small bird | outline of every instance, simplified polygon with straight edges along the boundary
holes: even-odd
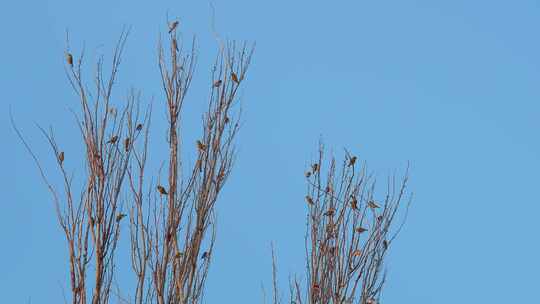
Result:
[[[200,151],[203,152],[206,150],[206,145],[205,145],[199,140],[197,140],[197,146]]]
[[[313,199],[309,196],[307,195],[305,198],[307,202],[311,205],[312,205],[314,204]]]
[[[383,243],[384,250],[387,250],[389,245],[389,242],[386,240],[384,240]]]
[[[107,143],[114,144],[117,142],[118,138],[118,136],[116,135],[112,137],[111,137],[109,141],[105,142]]]
[[[125,151],[128,152],[130,145],[130,139],[131,138],[127,137],[124,142]]]
[[[144,126],[140,123],[136,126],[136,130],[139,131],[141,131],[143,127]]]
[[[323,214],[326,216],[333,216],[335,213],[335,209],[333,208],[331,208]]]
[[[238,76],[233,72],[231,72],[231,78],[234,82],[238,84],[239,82]]]
[[[169,34],[173,31],[175,30],[179,23],[179,21],[175,21],[170,24],[169,25]]]
[[[368,207],[372,209],[380,208],[380,206],[376,204],[373,200],[369,200],[371,201],[368,201]]]
[[[317,172],[319,168],[318,163],[317,165],[316,163],[312,165],[312,171],[313,173]]]
[[[208,258],[209,253],[206,251],[202,254],[201,259],[205,259]]]
[[[64,153],[65,152],[61,151],[58,156],[58,161],[59,159],[60,164],[62,164],[64,160]]]
[[[229,117],[227,116],[225,116],[224,122],[227,123],[230,121]]]
[[[354,156],[350,158],[349,163],[349,167],[352,166],[354,166],[355,162],[356,162],[357,158],[358,157]]]
[[[167,195],[168,193],[164,187],[160,185],[158,185],[157,188],[158,192],[162,195]]]
[[[360,256],[361,255],[361,251],[357,249],[358,250],[354,250],[352,255],[355,256]]]
[[[368,229],[361,227],[357,227],[355,230],[356,232],[361,234],[362,233],[367,231]]]
[[[73,64],[73,58],[72,54],[68,53],[66,53],[66,60],[68,64],[72,66]]]
[[[377,221],[382,222],[383,218],[382,214],[381,216],[380,214],[377,218]]]
[[[119,222],[126,216],[126,214],[120,213],[116,216],[116,221]]]
[[[222,80],[218,80],[213,83],[213,87],[220,87],[222,83]]]
[[[351,201],[351,207],[353,210],[357,210],[358,208],[358,203],[356,197],[352,196]]]
[[[309,178],[310,177],[312,173],[309,171],[308,170],[305,174],[306,178]]]

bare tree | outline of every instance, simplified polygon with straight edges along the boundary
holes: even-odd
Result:
[[[407,194],[408,171],[399,182],[395,175],[388,179],[386,194],[383,198],[377,199],[375,178],[366,172],[366,167],[358,162],[357,157],[346,152],[346,159],[338,164],[333,157],[328,162],[324,158],[324,148],[322,143],[319,148],[319,157],[306,172],[307,192],[305,199],[308,206],[308,216],[306,240],[306,277],[307,283],[305,288],[296,277],[290,280],[290,303],[349,303],[372,304],[378,303],[386,277],[384,263],[387,252],[405,222],[411,199]],[[277,296],[275,261],[273,259],[274,293],[273,304],[281,303],[281,299]],[[401,220],[397,222],[400,208],[405,204]]]
[[[92,82],[87,82],[84,76],[84,51],[78,56],[70,51],[68,40],[65,56],[67,77],[79,100],[80,110],[75,116],[85,150],[86,175],[82,177],[84,186],[79,191],[73,183],[74,177],[64,166],[71,155],[63,151],[56,139],[53,130],[40,129],[48,140],[63,179],[63,193],[51,183],[41,163],[14,124],[15,130],[36,163],[43,179],[52,194],[59,223],[65,234],[69,256],[71,299],[72,304],[109,303],[115,268],[115,253],[121,230],[121,222],[128,214],[121,213],[123,200],[127,202],[131,245],[130,256],[136,280],[135,292],[132,300],[122,296],[125,292],[118,288],[118,301],[140,303],[200,303],[203,297],[206,279],[211,261],[216,232],[215,204],[232,169],[235,157],[235,142],[238,131],[241,111],[237,104],[237,93],[244,82],[254,48],[244,43],[238,46],[234,41],[221,45],[212,72],[208,105],[202,119],[202,136],[195,143],[186,145],[185,150],[197,152],[196,163],[188,168],[181,160],[181,141],[180,131],[183,104],[194,74],[196,61],[195,39],[188,48],[179,38],[179,21],[173,21],[169,26],[166,46],[160,41],[158,47],[158,60],[168,122],[167,126],[168,162],[165,168],[168,177],[161,181],[162,168],[157,172],[147,172],[147,165],[152,107],[141,110],[141,93],[131,89],[122,105],[113,106],[112,95],[119,66],[129,31],[122,32],[114,50],[109,75],[105,77],[104,58],[100,56]]]
[[[216,235],[214,208],[221,190],[231,171],[235,155],[235,138],[239,128],[240,113],[234,111],[237,93],[245,78],[253,50],[244,43],[238,50],[234,41],[221,48],[213,68],[208,108],[203,118],[202,137],[191,145],[187,145],[184,149],[197,151],[196,163],[182,176],[182,163],[180,159],[180,143],[179,138],[182,106],[193,75],[196,58],[196,52],[193,45],[184,52],[186,46],[177,36],[178,23],[173,22],[170,26],[167,48],[160,42],[158,47],[160,68],[168,115],[168,141],[169,147],[166,185],[160,181],[145,194],[144,176],[148,176],[145,167],[148,146],[146,140],[140,151],[135,152],[136,165],[128,174],[134,203],[131,210],[131,232],[132,264],[137,277],[135,303],[201,303]]]

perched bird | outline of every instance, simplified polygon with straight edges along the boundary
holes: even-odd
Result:
[[[357,249],[358,250],[354,250],[353,252],[353,256],[360,256],[361,255],[361,251]]]
[[[131,138],[127,137],[124,142],[125,151],[128,152],[130,145],[130,139]]]
[[[335,213],[335,209],[333,208],[331,208],[323,214],[326,216],[333,216]]]
[[[314,173],[318,171],[319,167],[317,163],[316,163],[312,165],[312,172]]]
[[[351,201],[351,207],[353,210],[357,210],[358,208],[358,203],[356,197],[352,196]]]
[[[179,23],[179,21],[175,21],[170,24],[169,25],[169,34],[173,31],[175,30]]]
[[[355,230],[356,232],[361,234],[362,233],[367,231],[368,229],[362,227],[359,227],[355,228]]]
[[[157,188],[158,192],[162,195],[167,195],[168,193],[164,187],[160,185],[158,185]]]
[[[120,213],[116,216],[116,221],[119,222],[126,216],[126,214]]]
[[[111,137],[109,141],[105,142],[107,143],[114,144],[117,142],[118,138],[118,136],[116,135],[112,137]]]
[[[73,64],[73,58],[72,54],[68,53],[66,53],[66,60],[68,64],[72,66]]]
[[[202,254],[201,259],[205,259],[208,258],[209,253],[206,251]]]
[[[381,216],[380,214],[377,218],[377,221],[382,222],[383,218],[382,214]]]
[[[139,131],[141,131],[143,127],[144,126],[140,123],[136,126],[136,130]]]
[[[234,82],[238,84],[239,82],[238,76],[233,72],[231,72],[231,78]]]
[[[388,248],[389,243],[387,242],[389,241],[385,240],[383,242],[383,246],[386,251]]]
[[[356,162],[357,158],[356,156],[352,156],[349,160],[349,166],[354,166],[355,162]]]
[[[62,164],[64,160],[64,153],[65,152],[61,151],[58,156],[58,161],[59,159],[60,164]]]
[[[310,177],[312,173],[309,171],[308,170],[305,174],[306,178],[309,178]]]
[[[305,198],[307,202],[311,205],[312,205],[314,204],[313,199],[309,196],[307,195]]]
[[[368,207],[372,209],[380,208],[380,206],[376,204],[373,200],[369,200],[371,201],[368,201]]]
[[[206,145],[205,145],[199,140],[197,140],[197,146],[200,151],[203,152],[206,150]]]
[[[218,80],[214,82],[213,85],[215,87],[220,87],[221,83],[222,85],[222,80]]]
[[[224,122],[227,123],[230,121],[229,117],[227,116],[225,116]]]

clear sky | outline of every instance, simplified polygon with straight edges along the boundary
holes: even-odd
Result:
[[[216,0],[216,26],[224,37],[257,42],[257,50],[242,95],[245,110],[237,164],[218,204],[219,228],[216,253],[207,288],[207,303],[261,303],[261,282],[270,288],[271,271],[270,242],[275,241],[281,282],[286,293],[287,275],[304,271],[305,189],[303,171],[315,153],[320,135],[339,157],[346,146],[367,162],[380,179],[411,162],[411,186],[416,196],[408,222],[388,261],[389,275],[384,295],[385,303],[539,303],[538,282],[540,247],[539,236],[540,128],[540,1],[457,0],[377,1],[262,1]],[[0,134],[3,142],[0,152],[0,303],[61,303],[63,286],[68,284],[64,238],[57,224],[52,201],[33,164],[9,125],[8,110],[10,104],[20,128],[47,166],[53,168],[48,148],[33,123],[55,126],[59,139],[77,163],[78,137],[69,109],[77,105],[63,70],[65,28],[70,30],[72,46],[79,51],[84,42],[90,56],[109,52],[124,24],[133,26],[120,72],[117,96],[122,97],[130,86],[142,89],[145,97],[161,96],[156,57],[157,34],[165,31],[166,14],[180,16],[185,37],[198,36],[200,56],[195,82],[187,101],[186,132],[190,137],[201,131],[188,127],[199,121],[207,94],[209,65],[217,50],[210,31],[211,12],[207,1],[5,1],[0,7]],[[118,281],[130,277],[129,268],[118,269]],[[155,126],[163,124],[163,111],[154,111]],[[127,256],[119,252],[120,265],[127,265]],[[160,144],[157,154],[166,152]]]

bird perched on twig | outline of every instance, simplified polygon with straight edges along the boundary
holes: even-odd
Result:
[[[369,201],[368,202],[368,207],[372,209],[376,209],[381,207],[372,200],[371,200]]]
[[[62,164],[64,160],[64,153],[65,152],[61,151],[58,156],[58,161],[59,159],[60,164]]]
[[[119,222],[127,215],[123,213],[119,213],[116,217],[116,221]]]
[[[314,173],[318,171],[319,167],[320,166],[316,163],[312,165],[312,172]]]
[[[351,201],[351,207],[353,210],[357,210],[358,208],[358,204],[357,200],[355,196],[352,196]]]
[[[309,196],[307,195],[305,198],[307,202],[311,205],[312,205],[314,204],[313,199]]]
[[[179,21],[175,21],[169,24],[169,34],[173,31],[175,30],[179,23]]]
[[[308,170],[305,174],[306,178],[309,178],[310,177],[312,173],[309,171]]]
[[[335,213],[335,209],[333,208],[331,208],[323,214],[326,216],[333,216]]]
[[[66,53],[66,59],[67,63],[71,66],[73,65],[73,58],[72,54],[68,53]]]
[[[225,116],[224,122],[227,123],[229,123],[230,120],[228,116]]]
[[[231,78],[234,82],[238,84],[239,83],[239,79],[237,75],[233,72],[231,72]]]
[[[201,258],[201,259],[205,259],[208,258],[209,254],[206,250],[202,255]]]
[[[162,195],[167,195],[168,193],[164,187],[160,185],[158,185],[157,188],[158,192]]]
[[[108,143],[112,144],[115,144],[117,142],[118,138],[118,136],[116,135],[112,137],[105,143],[110,144]]]
[[[384,240],[382,244],[383,244],[383,247],[386,251],[388,249],[389,243],[387,240]]]
[[[352,156],[349,160],[349,167],[352,166],[354,166],[355,162],[356,162],[357,158],[356,156]]]
[[[199,140],[197,140],[197,143],[196,141],[198,149],[202,152],[206,151],[206,145],[205,145]]]
[[[139,131],[141,131],[143,127],[144,126],[140,123],[136,126],[136,130]]]
[[[220,87],[221,83],[222,85],[222,80],[216,80],[213,84],[214,87]]]
[[[357,227],[355,230],[356,232],[361,234],[362,233],[367,231],[368,229],[361,227]]]
[[[128,152],[130,145],[130,139],[131,138],[127,137],[124,142],[125,151]]]

